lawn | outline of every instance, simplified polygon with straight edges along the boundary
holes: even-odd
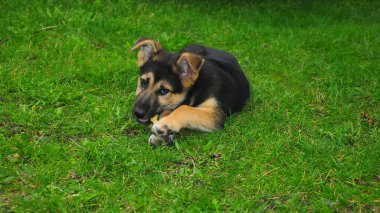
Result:
[[[0,212],[147,211],[173,212],[280,211],[322,212],[329,211],[380,211],[380,1],[374,1],[255,1],[99,1],[32,1],[2,0],[0,6]],[[186,130],[175,136],[175,146],[152,148],[147,144],[151,129],[135,122],[131,113],[137,78],[136,52],[129,51],[135,41],[142,36],[156,38],[168,51],[177,51],[186,44],[197,43],[228,51],[237,57],[251,84],[251,97],[243,112],[228,118],[224,129],[213,133],[204,133]]]

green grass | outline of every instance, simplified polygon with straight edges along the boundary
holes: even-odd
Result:
[[[380,211],[380,1],[304,1],[282,3],[278,1],[196,1],[189,3],[182,1],[53,1],[16,1],[6,0],[0,2],[0,206],[2,212],[141,211],[297,211]],[[228,119],[223,130],[211,133],[184,131],[175,136],[176,146],[152,149],[148,144],[149,128],[136,123],[130,114],[137,80],[136,54],[128,50],[141,35],[158,39],[167,50],[176,51],[185,45],[194,42],[231,52],[238,58],[251,83],[251,98],[243,112]]]

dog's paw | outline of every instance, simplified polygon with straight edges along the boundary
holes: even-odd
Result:
[[[155,124],[152,126],[152,130],[151,130],[154,135],[159,136],[166,136],[171,135],[176,132],[178,132],[178,129],[174,123],[170,122],[167,121],[170,121],[164,118],[163,119],[159,121]]]
[[[148,141],[148,142],[150,145],[155,147],[156,146],[162,145],[167,146],[171,145],[173,140],[173,134],[164,136],[160,136],[153,134],[152,133]]]

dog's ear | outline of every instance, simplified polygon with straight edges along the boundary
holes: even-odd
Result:
[[[150,59],[152,59],[154,61],[158,61],[158,53],[162,48],[160,44],[156,41],[153,40],[149,38],[141,38],[137,40],[134,45],[131,49],[131,51],[133,51],[139,48],[140,48],[140,50],[138,54],[138,65],[140,68],[144,64]]]
[[[178,74],[182,82],[183,86],[187,89],[191,87],[194,83],[198,77],[200,71],[203,65],[205,60],[201,57],[195,54],[191,53],[182,53],[178,61],[176,63],[175,70]]]

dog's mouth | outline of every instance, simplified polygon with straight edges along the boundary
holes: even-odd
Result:
[[[134,106],[132,112],[136,121],[141,124],[147,124],[151,123],[151,118],[153,117],[151,112],[149,111],[147,112],[143,109],[145,108],[141,108]]]
[[[151,119],[155,116],[161,113],[161,110],[151,110],[153,109],[147,110],[141,110],[141,108],[134,106],[132,112],[136,121],[141,124],[150,124],[152,123]]]
[[[136,118],[137,121],[141,124],[149,124],[150,123],[150,119],[147,118],[143,119]]]

